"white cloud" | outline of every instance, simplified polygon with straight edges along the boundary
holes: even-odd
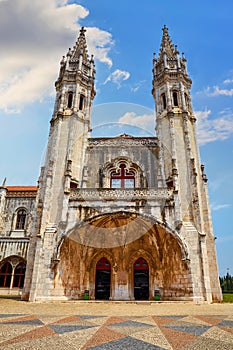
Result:
[[[85,18],[89,13],[87,9],[80,5],[76,4],[69,4],[67,0],[48,0],[44,1],[40,0],[6,0],[0,2],[0,31],[1,53],[0,76],[0,108],[6,111],[18,110],[23,105],[43,98],[49,94],[53,88],[55,80],[58,74],[60,60],[62,55],[66,54],[68,47],[74,44],[80,27],[79,20]],[[93,27],[87,29],[87,40],[90,54],[94,54],[98,60],[111,66],[112,62],[108,55],[110,49],[113,44],[111,34],[105,31]]]
[[[122,81],[128,80],[130,76],[130,74],[129,72],[117,69],[114,72],[109,75],[103,84],[105,84],[111,81],[116,84],[119,89],[121,86]]]
[[[144,130],[155,133],[154,132],[155,126],[155,117],[153,113],[152,114],[148,114],[138,115],[134,112],[126,112],[124,115],[119,118],[118,122],[121,123],[136,126],[141,128]]]
[[[226,109],[218,113],[222,116],[215,118],[211,118],[211,110],[201,111],[197,111],[194,113],[197,119],[197,134],[199,145],[204,145],[210,142],[213,142],[219,140],[223,140],[227,139],[233,135],[233,113],[230,109]],[[127,112],[119,118],[117,122],[121,123],[139,127],[143,129],[154,133],[155,125],[155,117],[153,113],[138,114],[135,112]]]
[[[222,89],[218,86],[217,85],[213,87],[213,91],[210,90],[212,89],[208,87],[205,91],[207,95],[207,96],[212,97],[223,95],[226,96],[233,96],[233,89]]]
[[[226,110],[221,112],[221,117],[216,118],[212,119],[210,117],[211,113],[210,109],[205,111],[196,111],[195,114],[197,118],[197,134],[198,140],[200,145],[203,145],[207,143],[219,140],[223,140],[227,139],[233,135],[233,114],[231,110]]]
[[[204,92],[208,97],[225,96],[233,96],[233,88],[228,88],[228,89],[224,87],[225,88],[223,88],[218,85],[216,85],[212,87],[207,87],[204,91]],[[224,85],[228,85],[233,83],[233,79],[232,78],[228,78],[224,80],[222,84]],[[202,93],[201,91],[200,93]]]
[[[218,204],[214,203],[211,205],[211,209],[214,211],[217,211],[223,209],[225,209],[231,207],[231,205],[229,204]]]
[[[229,84],[233,83],[233,79],[227,79],[222,82],[225,84]]]
[[[143,80],[134,85],[131,89],[131,91],[135,93],[136,92],[137,92],[146,81],[147,80]]]
[[[103,63],[104,63],[108,64],[111,68],[112,64],[112,61],[108,55],[109,51],[110,51],[111,47],[114,43],[112,39],[112,37],[110,33],[99,29],[100,28],[92,27],[87,29],[87,41],[88,49],[90,53],[94,54],[95,58],[96,58]]]

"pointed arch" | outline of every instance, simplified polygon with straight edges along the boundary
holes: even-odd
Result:
[[[104,261],[108,261],[110,265],[110,269],[108,269],[109,273],[110,280],[109,283],[109,289],[107,299],[110,299],[112,296],[112,286],[114,282],[114,271],[117,264],[112,254],[106,249],[100,249],[102,250],[96,252],[92,258],[87,262],[87,269],[89,272],[89,281],[90,289],[89,294],[91,299],[96,299],[100,298],[101,293],[98,294],[96,288],[97,290],[97,273],[98,275],[97,268],[96,268],[99,261],[104,260]]]
[[[145,250],[144,249],[140,249],[130,255],[128,262],[129,285],[129,288],[130,298],[134,300],[135,299],[140,299],[145,300],[152,299],[153,279],[155,272],[156,261],[154,259],[152,255]],[[143,280],[145,280],[147,285],[143,285],[145,287],[140,289],[140,276],[135,276],[135,264],[139,259],[143,259],[147,264],[146,273],[144,273]],[[139,281],[135,281],[135,277],[139,277]]]
[[[13,256],[9,256],[2,261],[0,263],[0,288],[10,288],[8,289],[15,288],[21,289],[23,288],[26,269],[26,262],[22,257],[15,255],[11,255]]]
[[[106,257],[102,257],[101,259],[97,261],[95,271],[95,299],[98,300],[109,300],[110,296],[111,284],[111,265],[107,258]]]
[[[12,264],[8,261],[7,261],[1,266],[0,271],[0,288],[10,288],[11,284],[12,273],[13,269]]]
[[[134,296],[135,300],[148,300],[149,298],[149,266],[147,262],[143,257],[140,257],[135,261],[134,266]]]
[[[15,267],[14,271],[13,284],[13,288],[23,288],[25,276],[26,268],[26,263],[22,262],[21,262]]]

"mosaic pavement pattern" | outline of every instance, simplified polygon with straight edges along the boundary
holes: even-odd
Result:
[[[76,315],[68,316],[39,315],[17,314],[0,314],[0,349],[41,349],[56,350],[60,349],[101,350],[122,349],[133,350],[168,350],[172,349],[179,350],[233,350],[233,316],[189,316],[185,315],[175,316],[151,316],[129,317],[125,316],[121,317]]]

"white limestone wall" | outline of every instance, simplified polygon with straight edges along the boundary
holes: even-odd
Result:
[[[29,238],[18,238],[16,239],[8,237],[0,237],[0,262],[4,259],[14,255],[24,258],[25,260],[27,259],[27,255],[29,243]]]

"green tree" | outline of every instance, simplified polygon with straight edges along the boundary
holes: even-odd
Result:
[[[223,292],[233,292],[233,276],[230,275],[228,271],[225,276],[219,278],[220,280],[220,284]]]

